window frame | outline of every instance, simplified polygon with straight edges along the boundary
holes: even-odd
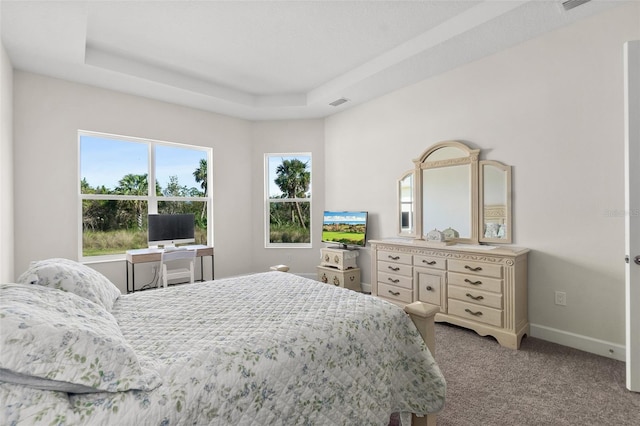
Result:
[[[78,259],[82,262],[97,262],[126,259],[126,253],[111,254],[107,255],[83,256],[83,200],[108,200],[129,201],[133,200],[146,201],[148,207],[147,214],[156,214],[158,210],[158,203],[163,201],[194,202],[207,202],[207,246],[213,246],[213,197],[212,148],[151,139],[84,130],[78,130],[77,135],[77,192],[78,196],[77,211],[78,235],[77,247]],[[147,144],[148,160],[148,192],[146,196],[138,195],[98,194],[83,194],[81,184],[82,180],[81,147],[81,140],[83,136],[96,137],[134,143]],[[168,146],[202,151],[206,153],[207,163],[207,195],[203,197],[158,196],[155,192],[156,170],[155,147],[159,145]]]
[[[311,152],[283,152],[279,153],[264,153],[264,240],[265,248],[312,248],[313,244],[312,232],[313,226],[312,202],[313,196],[313,157]],[[290,198],[270,199],[269,160],[271,157],[280,157],[284,158],[299,157],[309,157],[309,169],[310,173],[309,186],[309,198]],[[277,203],[304,202],[309,204],[309,243],[274,243],[270,242],[270,207],[272,202]]]

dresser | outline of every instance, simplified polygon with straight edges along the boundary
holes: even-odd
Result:
[[[523,335],[530,333],[527,310],[527,265],[528,249],[505,246],[491,246],[458,244],[438,247],[424,245],[411,239],[399,239],[370,240],[372,251],[372,294],[401,306],[417,301],[439,307],[440,311],[434,319],[440,322],[446,322],[471,329],[483,336],[488,335],[495,337],[502,346],[518,350]]]

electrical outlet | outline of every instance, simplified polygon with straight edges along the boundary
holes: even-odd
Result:
[[[555,293],[555,304],[557,305],[566,306],[567,300],[566,294],[565,292],[557,291]]]

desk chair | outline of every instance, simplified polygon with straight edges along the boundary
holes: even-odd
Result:
[[[190,283],[194,283],[194,263],[196,255],[196,249],[177,249],[179,250],[163,251],[161,254],[161,264],[160,262],[162,284],[166,289],[168,280],[171,280],[181,278],[183,279],[188,278]],[[182,260],[189,260],[189,268],[184,267],[184,262],[177,262],[180,264],[173,269],[169,268],[169,264]]]

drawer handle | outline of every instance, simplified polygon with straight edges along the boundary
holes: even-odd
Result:
[[[388,290],[389,293],[394,296],[399,296],[400,294],[400,292],[394,292],[390,290]]]
[[[434,291],[433,287],[431,286],[427,286],[426,289],[428,291]]]
[[[349,280],[352,282],[356,281],[355,280],[355,275],[354,277],[353,275],[349,277]]]
[[[467,293],[466,296],[472,299],[478,301],[478,300],[482,300],[485,298],[481,295],[477,296],[474,296],[469,293]]]
[[[337,263],[339,263],[340,259],[340,258],[337,254],[334,258],[334,262]]]
[[[388,255],[388,258],[392,260],[399,260],[400,258],[401,257],[397,256]]]
[[[390,277],[388,277],[388,280],[393,283],[397,283],[395,284],[399,283],[400,280],[398,279],[394,279]]]
[[[474,312],[467,308],[466,310],[464,311],[474,316],[482,316],[483,313],[480,311]]]
[[[387,268],[393,271],[398,271],[401,269],[398,267],[387,266],[389,267]]]
[[[328,262],[330,258],[328,254],[325,254],[324,259],[327,263]]]
[[[477,272],[482,271],[482,267],[474,267],[476,268],[466,265],[465,264],[465,269],[467,269],[473,272]]]
[[[428,261],[423,259],[422,262],[428,265],[434,265],[438,262],[434,261]]]
[[[470,284],[475,285],[481,285],[482,283],[482,281],[472,281],[468,279],[465,279],[464,281]]]
[[[336,276],[334,276],[333,283],[335,286],[339,286],[340,285],[340,281],[338,277]]]

